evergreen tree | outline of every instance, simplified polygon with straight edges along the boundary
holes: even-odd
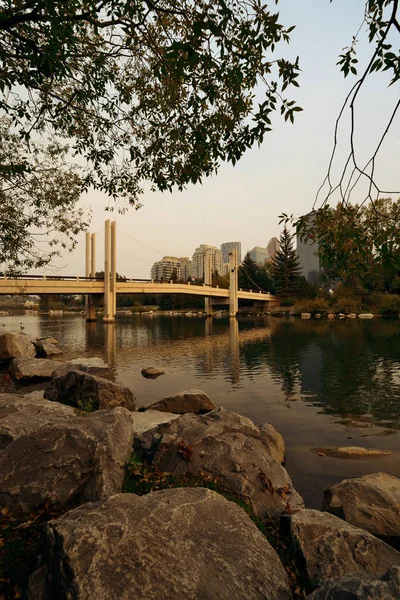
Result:
[[[275,284],[276,293],[282,298],[287,298],[296,295],[299,288],[301,271],[298,258],[295,250],[293,247],[293,237],[285,227],[280,236],[280,248],[272,262],[272,274]]]
[[[238,283],[239,289],[241,288],[246,290],[251,289],[255,290],[259,289],[258,278],[258,273],[259,269],[256,262],[251,259],[249,251],[248,251],[245,256],[238,270]]]

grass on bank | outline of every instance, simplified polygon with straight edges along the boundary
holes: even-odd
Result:
[[[400,296],[387,294],[353,295],[345,296],[337,294],[332,296],[332,298],[320,297],[312,299],[305,299],[293,303],[293,311],[297,313],[308,312],[313,315],[318,314],[325,316],[329,313],[338,314],[351,314],[370,313],[388,316],[398,317],[400,313]]]

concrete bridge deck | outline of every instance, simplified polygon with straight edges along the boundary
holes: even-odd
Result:
[[[204,256],[204,285],[194,285],[190,283],[156,282],[149,280],[131,280],[118,281],[116,263],[116,221],[111,223],[109,219],[105,223],[105,230],[104,279],[100,280],[95,277],[96,269],[95,234],[86,233],[86,244],[85,277],[64,277],[27,275],[13,278],[0,277],[0,294],[25,294],[29,295],[56,294],[80,294],[85,295],[86,312],[86,321],[96,320],[95,302],[98,296],[104,296],[104,312],[103,321],[108,323],[114,322],[116,313],[116,300],[117,294],[155,294],[159,295],[168,294],[179,294],[199,296],[203,297],[205,301],[205,310],[208,316],[213,316],[213,307],[228,304],[230,317],[235,317],[238,312],[238,300],[250,300],[256,305],[264,308],[277,299],[272,294],[262,292],[238,290],[238,264],[237,249],[232,249],[229,253],[229,289],[220,288],[212,286],[212,260],[211,255]]]
[[[96,278],[78,277],[59,278],[55,277],[37,276],[23,277],[12,278],[0,278],[0,294],[6,294],[10,295],[17,294],[37,295],[46,294],[78,294],[105,295],[105,282],[94,279]],[[177,283],[157,282],[138,280],[127,280],[125,281],[116,281],[115,290],[116,294],[174,294],[195,295],[215,299],[225,299],[229,304],[229,289],[220,288],[207,285],[194,285],[190,283]],[[268,293],[238,290],[238,299],[243,299],[264,302],[270,302],[275,300],[275,296]]]

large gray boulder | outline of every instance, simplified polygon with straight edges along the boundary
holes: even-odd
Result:
[[[317,587],[329,579],[346,575],[374,575],[381,576],[392,566],[400,566],[400,553],[364,530],[357,528],[330,514],[314,510],[304,509],[290,516],[290,532],[294,546],[299,552],[304,562],[306,572],[312,586]]]
[[[43,380],[50,379],[54,370],[63,364],[60,362],[47,359],[31,358],[16,358],[12,360],[9,369],[10,373],[13,378],[17,380],[27,381],[34,380]]]
[[[13,332],[8,332],[0,334],[0,362],[8,362],[15,358],[32,358],[36,356],[36,350],[30,338],[24,334]]]
[[[43,567],[31,578],[28,599],[33,600],[48,598],[80,600],[288,600],[292,598],[285,571],[275,551],[242,509],[210,490],[199,488],[180,488],[155,492],[148,495],[120,494],[98,503],[85,505],[69,512],[46,526],[45,537],[47,544]]]
[[[36,432],[43,427],[56,424],[61,420],[76,418],[76,413],[74,408],[57,403],[52,403],[31,394],[26,395],[0,394],[0,450],[4,449],[9,444],[21,437],[31,433]]]
[[[168,397],[149,405],[144,405],[139,408],[140,411],[153,410],[178,414],[184,414],[188,413],[203,414],[215,409],[215,405],[207,394],[201,390],[195,389],[192,389],[183,391],[173,396]]]
[[[380,578],[349,576],[329,580],[320,588],[307,597],[307,600],[399,600],[400,596],[400,567],[392,567]]]
[[[64,403],[75,406],[83,410],[90,410],[114,408],[118,406],[122,406],[133,411],[135,410],[135,398],[130,389],[116,384],[106,379],[87,373],[80,371],[73,370],[52,379],[49,387],[45,391],[44,398],[48,400]]]
[[[400,479],[385,473],[377,473],[363,476],[359,478],[347,479],[325,490],[322,506],[322,510],[329,512],[343,519],[353,525],[366,530],[373,534],[386,537],[400,537]]]
[[[72,370],[76,370],[81,371],[99,376],[105,375],[110,373],[110,367],[101,358],[97,357],[90,357],[88,358],[83,357],[74,359],[62,364],[61,366],[57,367],[54,372],[52,377],[57,377],[63,375]]]
[[[46,340],[36,340],[34,343],[36,350],[36,355],[39,357],[46,357],[56,355],[60,355],[64,352],[58,348],[55,344],[50,342]]]
[[[250,504],[255,514],[262,517],[268,516],[277,516],[285,512],[291,512],[304,506],[303,500],[295,490],[287,472],[275,459],[275,450],[271,451],[270,445],[257,427],[248,419],[223,408],[219,408],[204,415],[186,414],[164,425],[160,425],[157,432],[151,431],[135,439],[135,448],[144,459],[151,462],[151,467],[170,473],[175,477],[188,476],[202,477],[215,481],[221,486]]]
[[[28,513],[47,501],[57,506],[66,508],[74,504],[98,500],[121,491],[124,474],[124,467],[132,454],[133,426],[131,412],[120,407],[110,411],[98,411],[89,415],[62,418],[23,436],[8,444],[0,454],[0,506],[4,506],[16,513]]]
[[[134,434],[136,438],[140,438],[144,434],[150,432],[156,435],[159,425],[167,423],[180,417],[176,414],[149,410],[145,412],[139,412],[137,411],[132,413]]]

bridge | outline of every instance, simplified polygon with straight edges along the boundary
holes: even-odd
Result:
[[[106,220],[105,225],[104,279],[99,280],[95,275],[96,269],[95,234],[86,233],[86,263],[85,276],[81,277],[61,276],[41,276],[33,275],[10,278],[6,276],[0,279],[0,294],[26,294],[31,295],[54,294],[80,294],[85,295],[86,312],[86,321],[96,321],[96,299],[103,296],[104,300],[104,312],[103,321],[107,324],[115,321],[117,294],[179,294],[205,297],[205,313],[212,318],[215,306],[229,305],[229,312],[231,317],[235,317],[238,311],[238,300],[250,300],[263,311],[273,302],[276,302],[276,297],[268,293],[263,292],[238,290],[238,269],[237,250],[232,250],[229,254],[229,290],[212,285],[212,271],[211,256],[206,256],[204,268],[204,285],[195,285],[191,283],[161,282],[150,280],[128,279],[121,281],[116,279],[116,221]]]

